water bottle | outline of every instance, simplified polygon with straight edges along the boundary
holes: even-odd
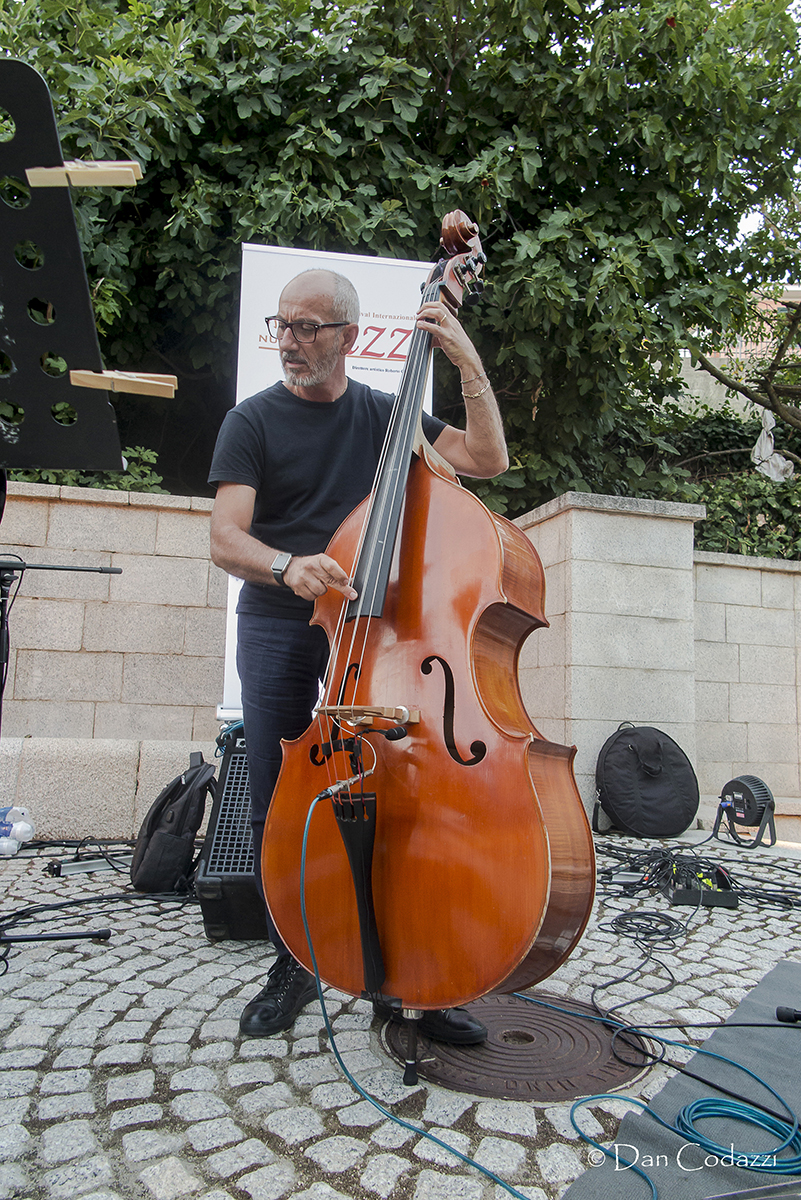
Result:
[[[15,806],[0,807],[0,856],[9,857],[16,853],[20,844],[31,840],[35,834],[35,827],[31,819],[27,808]]]

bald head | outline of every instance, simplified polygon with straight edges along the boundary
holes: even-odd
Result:
[[[351,282],[344,275],[325,269],[310,269],[299,274],[288,283],[281,294],[279,306],[282,310],[285,302],[290,303],[307,302],[324,304],[328,309],[331,320],[357,324],[360,316],[360,305],[358,295]]]

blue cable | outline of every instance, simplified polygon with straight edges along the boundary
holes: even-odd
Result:
[[[312,801],[307,814],[302,843],[300,875],[300,896],[302,920],[310,955],[319,1000],[327,1034],[336,1059],[344,1075],[353,1088],[379,1112],[403,1128],[420,1135],[447,1151],[469,1166],[473,1167],[519,1200],[529,1199],[488,1169],[427,1131],[400,1118],[385,1107],[362,1088],[345,1065],[338,1049],[325,1004],[319,972],[307,918],[305,884],[308,833],[314,809],[323,797],[319,796]]]
[[[734,1160],[733,1165],[756,1172],[780,1175],[801,1175],[801,1133],[797,1116],[779,1093],[748,1068],[725,1056],[693,1046],[694,1052],[728,1064],[745,1073],[766,1089],[788,1113],[793,1122],[783,1121],[748,1104],[713,1098],[703,1098],[686,1105],[678,1114],[675,1125],[665,1121],[657,1115],[643,1102],[631,1097],[625,1098],[628,1103],[635,1104],[665,1128],[719,1157],[729,1156]],[[780,1139],[780,1143],[768,1151],[732,1151],[731,1146],[721,1146],[696,1129],[695,1122],[713,1117],[734,1119],[767,1131]],[[650,1187],[653,1200],[659,1200],[656,1187],[648,1175],[634,1164],[624,1160],[582,1131],[573,1116],[580,1107],[602,1099],[622,1099],[618,1094],[599,1094],[576,1101],[570,1108],[570,1122],[581,1138],[608,1157],[635,1171]],[[686,1043],[644,1033],[655,1026],[626,1025],[607,1017],[587,1015],[588,1020],[616,1027],[616,1031],[650,1036],[662,1044],[687,1049]],[[518,998],[562,1012],[571,1011],[520,993],[514,993]],[[777,1154],[788,1149],[794,1153],[780,1160]]]
[[[726,1057],[704,1049],[693,1047],[694,1052],[728,1064],[744,1072],[771,1093],[792,1117],[792,1125],[747,1104],[707,1098],[692,1102],[680,1110],[675,1126],[659,1117],[642,1101],[629,1097],[624,1099],[640,1108],[665,1128],[719,1157],[734,1155],[729,1146],[723,1147],[695,1129],[695,1121],[714,1117],[738,1120],[769,1132],[781,1139],[778,1145],[768,1152],[737,1152],[735,1165],[751,1171],[782,1175],[801,1175],[801,1134],[797,1117],[785,1100],[768,1084],[748,1068]],[[421,1135],[476,1169],[519,1200],[528,1199],[492,1172],[432,1134],[396,1116],[362,1088],[346,1067],[338,1050],[326,1007],[306,912],[305,878],[308,836],[313,811],[324,796],[318,796],[312,802],[308,811],[303,834],[300,871],[301,915],[327,1035],[339,1066],[351,1086],[383,1115],[407,1130]],[[603,1093],[577,1100],[570,1108],[570,1123],[582,1139],[605,1155],[635,1172],[650,1188],[652,1200],[659,1200],[656,1186],[647,1174],[635,1164],[621,1158],[584,1132],[577,1124],[574,1114],[581,1107],[603,1099],[621,1100],[620,1094]],[[636,1034],[653,1027],[627,1025],[609,1018],[588,1016],[587,1019],[627,1032]],[[518,998],[563,1012],[570,1011],[519,993],[512,993]],[[686,1050],[686,1044],[658,1036],[654,1040]],[[792,1149],[794,1156],[781,1159],[775,1157],[784,1149]]]

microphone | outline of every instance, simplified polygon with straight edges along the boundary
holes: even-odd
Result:
[[[779,1006],[776,1010],[776,1019],[781,1022],[788,1023],[796,1023],[801,1021],[801,1011],[795,1010],[789,1007]]]
[[[407,729],[402,726],[397,726],[385,731],[382,731],[385,739],[389,741],[396,741],[401,740],[407,736]]]

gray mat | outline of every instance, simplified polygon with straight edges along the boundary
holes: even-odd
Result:
[[[637,1150],[640,1165],[656,1185],[661,1200],[699,1200],[768,1185],[791,1184],[791,1177],[751,1171],[721,1163],[705,1163],[706,1153],[659,1125],[646,1112],[626,1114],[615,1137],[620,1158],[634,1159]],[[704,1049],[729,1057],[764,1079],[797,1113],[801,1113],[801,1024],[764,1029],[739,1029],[722,1026],[704,1043]],[[776,966],[739,1005],[730,1022],[763,1021],[775,1025],[775,1011],[778,1004],[801,1010],[801,963],[788,961]],[[565,1191],[562,1200],[649,1200],[650,1192],[644,1179],[605,1158],[602,1164],[590,1168]],[[749,1076],[725,1064],[696,1053],[687,1066],[696,1074],[719,1083],[750,1101],[757,1101],[779,1114],[782,1110],[777,1101]],[[713,1118],[697,1125],[702,1133],[724,1147],[733,1143],[736,1150],[762,1153],[771,1150],[777,1142],[768,1132],[734,1120]],[[649,1109],[673,1124],[683,1106],[703,1097],[720,1097],[720,1093],[677,1073],[650,1104]],[[667,1031],[667,1035],[680,1040],[680,1031]]]

